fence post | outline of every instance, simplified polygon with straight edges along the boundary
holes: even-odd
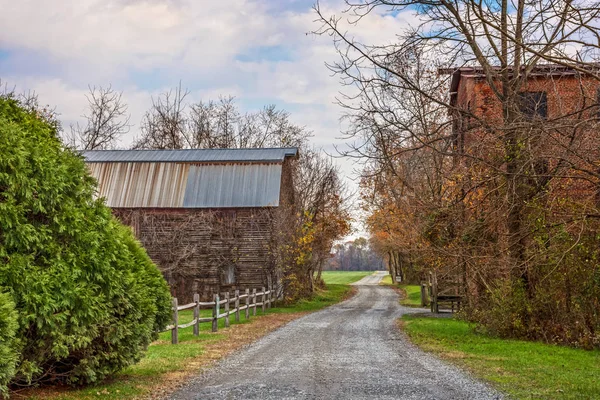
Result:
[[[266,291],[265,287],[262,287],[262,314],[264,314],[266,309],[266,302],[265,304],[266,296]]]
[[[438,312],[439,314],[438,292],[438,288],[437,275],[436,271],[434,271],[432,281],[432,298],[433,312],[437,314]]]
[[[269,290],[269,302],[268,306],[269,310],[272,308],[273,296],[273,289],[272,284]]]
[[[193,335],[195,336],[199,336],[199,315],[200,311],[199,302],[199,294],[195,293],[193,297],[194,302],[196,303],[193,310],[193,314],[195,321],[194,325],[193,326]]]
[[[245,314],[245,318],[246,320],[249,319],[250,301],[250,294],[249,289],[246,289],[245,292],[246,297],[245,299],[246,305]]]
[[[225,294],[225,301],[226,299],[225,306],[225,327],[229,327],[230,325],[229,313],[230,307],[230,294],[228,290]]]
[[[214,294],[213,297],[214,304],[213,309],[212,332],[216,332],[218,331],[218,327],[219,307],[219,303],[220,299],[218,294]]]
[[[240,306],[239,299],[239,290],[235,290],[235,322],[238,323],[240,322],[240,318],[239,307]]]
[[[253,316],[256,316],[256,289],[253,289],[252,294],[253,312]]]
[[[178,344],[178,302],[177,298],[173,298],[172,300],[173,314],[173,328],[171,333],[172,337],[172,344]]]
[[[430,303],[430,310],[433,314],[434,310],[434,304],[433,285],[433,275],[431,271],[429,272],[428,283],[428,288]]]

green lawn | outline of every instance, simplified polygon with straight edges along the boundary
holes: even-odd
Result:
[[[500,339],[477,333],[466,322],[443,318],[404,316],[403,321],[404,330],[415,344],[469,370],[478,377],[490,382],[500,390],[517,399],[600,399],[600,351],[590,351],[527,341]]]
[[[421,290],[419,285],[405,285],[401,284],[397,286],[404,291],[405,297],[399,302],[403,305],[413,307],[421,307]]]
[[[203,358],[207,344],[217,344],[228,339],[226,334],[227,330],[224,326],[224,319],[219,319],[219,333],[211,333],[211,323],[200,323],[200,333],[198,337],[193,336],[193,327],[179,329],[179,344],[175,345],[170,344],[171,338],[170,331],[161,333],[158,340],[149,347],[147,352],[140,362],[124,370],[111,379],[100,384],[76,390],[72,389],[65,389],[45,388],[25,393],[25,397],[35,399],[45,398],[70,400],[79,399],[94,399],[100,397],[107,399],[130,399],[147,395],[155,390],[157,385],[169,375],[188,374],[197,370],[193,365]],[[345,284],[332,284],[327,286],[327,290],[318,291],[312,298],[300,301],[295,304],[287,306],[277,306],[267,311],[265,318],[273,314],[288,314],[315,311],[341,301],[350,294],[352,287]],[[240,314],[240,324],[247,324],[251,325],[262,318],[260,306],[255,317],[251,315],[249,320],[245,321],[244,310]],[[179,324],[185,324],[193,319],[192,310],[187,310],[179,313]],[[211,316],[212,310],[201,310],[201,316]],[[234,315],[230,315],[231,325],[236,325]]]
[[[321,276],[326,284],[349,284],[357,281],[368,275],[372,275],[375,271],[323,271]]]
[[[414,307],[421,307],[421,294],[419,285],[402,284],[398,284],[395,286],[402,290],[403,294],[403,298],[401,298],[400,303],[405,306]],[[382,285],[392,285],[391,275],[386,275],[381,282]]]

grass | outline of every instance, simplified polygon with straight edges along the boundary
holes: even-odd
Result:
[[[421,307],[421,290],[419,285],[403,285],[401,284],[397,286],[404,292],[404,298],[399,302],[403,305],[413,307]]]
[[[263,316],[259,307],[256,317],[252,316],[246,321],[242,310],[239,323],[235,323],[234,316],[230,317],[231,327],[224,329],[224,319],[219,319],[219,332],[211,333],[211,323],[200,324],[200,336],[194,337],[192,327],[179,330],[179,345],[170,345],[171,335],[170,331],[161,333],[158,340],[150,345],[145,355],[140,362],[125,369],[111,379],[95,385],[79,389],[64,387],[48,387],[15,393],[15,397],[22,396],[33,399],[73,400],[78,399],[127,399],[151,397],[166,397],[170,388],[177,387],[190,376],[198,373],[212,362],[221,358],[305,313],[318,310],[341,301],[351,294],[353,288],[345,284],[331,284],[324,290],[319,291],[310,299],[303,300],[291,305],[274,307]],[[192,311],[187,310],[179,313],[179,324],[185,324],[193,319]],[[201,316],[211,316],[211,310],[201,310]]]
[[[400,304],[410,307],[421,307],[421,290],[419,285],[401,284],[397,284],[396,286],[401,292],[402,296],[400,300]],[[393,285],[390,275],[386,275],[382,280],[380,284],[385,285]]]
[[[600,399],[600,351],[589,351],[535,342],[495,338],[475,332],[466,322],[450,319],[413,316],[404,316],[401,323],[404,329],[413,342],[425,350],[436,354],[471,371],[474,375],[491,383],[500,390],[517,399]]]
[[[326,284],[348,284],[353,283],[361,279],[366,276],[372,275],[375,272],[371,271],[323,271],[321,276]]]

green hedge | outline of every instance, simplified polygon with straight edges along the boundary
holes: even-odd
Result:
[[[156,267],[134,238],[130,230],[117,222],[102,201],[94,199],[95,183],[88,173],[81,157],[63,146],[57,136],[55,126],[38,113],[25,110],[13,98],[0,98],[0,286],[11,294],[18,316],[18,336],[22,341],[13,382],[29,384],[36,382],[65,382],[71,384],[84,384],[97,381],[140,359],[143,352],[156,336],[155,331],[166,325],[169,317],[170,297],[167,285]]]

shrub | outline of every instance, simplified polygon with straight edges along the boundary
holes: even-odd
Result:
[[[160,273],[134,238],[130,230],[117,222],[102,201],[94,199],[95,183],[88,173],[81,157],[61,144],[54,126],[39,113],[25,110],[13,98],[0,98],[0,286],[10,290],[18,316],[18,337],[22,339],[21,353],[13,382],[23,383],[60,381],[72,384],[84,384],[99,380],[138,360],[148,345],[156,336],[156,330],[165,326],[170,312],[169,293],[167,285]]]
[[[14,308],[14,304],[8,293],[0,293],[0,398],[7,393],[7,384],[15,374],[15,366],[18,354],[17,347],[18,343],[15,335],[17,328],[17,314]]]

